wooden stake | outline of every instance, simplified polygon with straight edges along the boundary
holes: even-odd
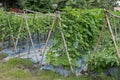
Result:
[[[4,38],[2,38],[2,44],[1,51],[4,47]]]
[[[20,37],[20,33],[22,28],[24,19],[22,15],[22,22],[21,22],[19,30],[16,41],[16,47],[18,45],[18,41]]]
[[[105,29],[106,22],[105,22],[101,30],[97,43],[95,48],[94,50],[95,54],[98,48],[98,44],[99,45],[102,35]]]
[[[43,47],[42,58],[39,64],[38,65],[38,70],[40,66],[41,67],[42,66],[42,62],[45,54],[45,50],[47,46],[51,33],[54,27],[55,22],[58,18],[58,23],[61,34],[64,44],[64,48],[65,47],[68,59],[71,71],[73,72],[73,70],[70,57],[69,54],[67,46],[64,35],[63,33],[61,24],[59,20],[59,16],[60,16],[59,12],[56,12],[55,17],[55,19],[53,21],[52,26],[48,34],[47,40],[46,41],[44,49]]]
[[[114,35],[112,31],[111,25],[108,17],[107,11],[105,9],[105,15],[108,26],[110,33],[114,44],[115,50],[116,48],[116,53],[119,59],[120,59],[120,56],[118,47],[116,43]]]
[[[17,49],[17,45],[16,47],[15,40],[13,34],[13,32],[11,35],[14,46],[14,51],[15,51],[14,55],[16,55]],[[12,28],[8,17],[8,24],[10,28],[11,30]]]
[[[47,47],[48,42],[50,38],[52,31],[54,27],[55,22],[57,18],[57,15],[55,15],[55,17],[52,23],[52,26],[48,34],[48,36],[44,47],[42,51],[42,56],[41,60],[38,65],[38,69],[42,66],[42,62],[45,55],[45,51]]]
[[[35,53],[36,59],[38,61],[39,61],[38,58],[37,53],[35,49],[34,45],[30,31],[28,24],[26,13],[24,11],[24,18],[26,23],[26,27],[28,31],[29,36],[30,38],[31,44]]]
[[[60,18],[58,18],[59,29],[60,29],[61,34],[64,44],[64,45],[68,59],[71,71],[73,74],[73,70],[70,57],[67,46],[66,42],[63,31],[62,30],[61,21],[60,23]]]

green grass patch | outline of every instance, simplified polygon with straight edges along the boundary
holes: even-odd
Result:
[[[84,75],[76,77],[74,74],[72,74],[66,77],[62,76],[55,72],[51,71],[47,71],[43,70],[45,71],[40,71],[38,74],[34,75],[30,71],[29,69],[23,69],[16,67],[10,67],[9,68],[8,63],[1,63],[0,61],[0,80],[116,80],[112,77],[111,77],[103,75],[96,76],[92,77],[88,76],[82,76]],[[12,62],[11,65],[13,65]]]
[[[24,70],[16,68],[14,69],[13,69],[7,72],[9,73],[6,75],[14,77],[15,78],[24,78],[31,77],[32,76],[29,70]]]
[[[19,67],[23,68],[27,68],[28,69],[33,67],[34,65],[33,61],[32,61],[28,59],[15,58],[13,58],[11,59],[7,62],[7,65],[10,67],[17,67],[21,68]]]
[[[0,53],[0,60],[4,59],[4,58],[8,57],[8,54],[4,53]]]

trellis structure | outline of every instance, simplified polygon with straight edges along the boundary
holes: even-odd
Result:
[[[38,65],[38,70],[42,65],[43,59],[45,55],[45,51],[49,40],[53,29],[55,25],[56,20],[57,21],[59,28],[59,32],[60,30],[61,36],[63,41],[67,56],[71,71],[72,73],[73,71],[73,69],[70,57],[67,46],[63,31],[62,30],[62,26],[60,20],[60,12],[58,11],[56,11],[54,17],[51,28],[48,34],[46,42],[42,52],[42,57]],[[28,23],[26,12],[30,12],[35,14],[39,12],[37,12],[29,10],[24,10],[24,13],[22,15],[22,21],[20,25],[20,27],[18,31],[17,39],[15,41],[13,34],[11,36],[13,41],[15,53],[16,53],[17,52],[17,48],[18,40],[19,40],[21,31],[23,27],[23,23],[25,20],[26,27],[27,33],[28,31],[28,36],[29,36],[32,47],[34,50],[34,51],[37,61],[39,61],[36,50],[35,49],[34,44],[32,39],[31,34]],[[11,24],[9,23],[10,28],[11,28]],[[15,55],[17,54],[13,54]]]
[[[42,62],[45,55],[45,51],[49,40],[53,29],[54,29],[55,22],[57,22],[59,27],[59,30],[61,34],[64,45],[66,52],[67,56],[71,71],[73,72],[73,68],[71,62],[70,56],[68,50],[68,49],[64,35],[64,33],[63,33],[61,24],[60,19],[60,12],[59,11],[55,11],[57,12],[55,13],[51,28],[50,29],[46,42],[42,52],[42,58],[40,62],[39,61],[38,69],[42,66]],[[117,44],[116,43],[114,34],[112,30],[110,22],[108,16],[108,14],[110,14],[115,17],[120,18],[120,16],[115,15],[106,10],[104,10],[105,14],[105,18],[106,20],[104,24],[100,33],[100,35],[98,39],[98,41],[94,50],[94,52],[96,52],[98,48],[98,46],[100,42],[102,35],[105,29],[105,25],[107,24],[112,38],[112,42],[113,41],[116,52],[117,55],[120,60],[120,56]],[[22,14],[22,18],[23,18],[20,26],[18,35],[16,41],[16,43],[13,36],[14,35],[11,35],[14,43],[15,51],[16,53],[17,51],[17,47],[16,49],[18,42],[19,37],[20,39],[20,33],[23,26],[22,27],[24,20],[26,24],[26,29],[28,33],[32,46],[34,50],[35,55],[38,62],[38,58],[37,53],[35,50],[33,41],[31,35],[28,23],[26,12],[24,10],[23,16]],[[36,12],[33,12],[32,10],[32,12],[36,14]],[[11,27],[10,23],[9,26],[10,27]],[[8,21],[9,23],[9,20]]]
[[[56,21],[58,22],[59,30],[61,34],[61,35],[64,45],[66,52],[69,63],[72,74],[73,72],[73,68],[71,62],[70,56],[68,50],[66,42],[63,31],[62,32],[62,28],[60,20],[60,12],[58,11],[56,11],[55,14],[52,24],[50,31],[49,31],[47,39],[44,47],[42,53],[42,58],[38,65],[38,69],[42,66],[42,62],[45,55],[45,51],[49,40],[53,29]]]
[[[20,27],[18,31],[17,39],[15,41],[13,34],[11,36],[13,41],[14,47],[14,51],[15,51],[14,55],[16,55],[17,49],[18,39],[19,41],[21,31],[23,27],[23,23],[25,20],[26,28],[26,29],[28,33],[28,35],[30,39],[31,44],[35,54],[36,60],[39,61],[38,58],[37,53],[35,49],[32,37],[29,27],[27,18],[26,11],[24,11],[24,13],[22,15],[22,23],[21,21]],[[11,25],[8,18],[9,27],[11,28]]]
[[[100,33],[98,40],[98,41],[94,50],[94,52],[96,52],[98,48],[98,46],[100,42],[102,35],[105,29],[105,25],[108,25],[108,28],[113,42],[116,52],[117,57],[120,59],[120,55],[119,51],[118,46],[115,40],[115,36],[112,29],[111,24],[109,20],[108,14],[112,14],[111,15],[120,19],[120,16],[118,16],[114,14],[113,14],[107,10],[105,9],[104,8],[105,20],[105,21]]]

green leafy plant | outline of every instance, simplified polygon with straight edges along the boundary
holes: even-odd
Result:
[[[2,11],[2,9],[0,9],[0,37],[1,35],[0,39],[2,43],[3,41],[3,45],[5,41],[8,41],[10,45],[13,45],[12,38],[11,36],[13,35],[13,36],[16,41],[19,32],[20,26],[22,23],[22,28],[20,34],[20,40],[18,41],[23,41],[27,38],[28,32],[26,28],[25,18],[24,21],[23,18],[23,14],[21,15],[15,15],[14,13]],[[47,34],[49,27],[50,23],[51,25],[52,18],[51,16],[38,13],[39,14],[27,14],[27,17],[28,25],[30,29],[30,31],[32,35],[36,34],[36,32],[40,34]],[[23,24],[22,21],[22,19],[23,20]]]
[[[117,56],[116,56],[114,47],[109,47],[111,48],[107,48],[103,50],[96,53],[93,53],[87,56],[88,60],[87,58],[86,61],[88,65],[90,71],[100,71],[100,72],[104,70],[105,69],[112,67],[116,67],[120,66],[120,62]]]
[[[82,56],[83,55],[87,53],[87,51],[92,50],[94,48],[95,42],[97,42],[96,38],[98,37],[99,33],[104,21],[104,14],[102,9],[83,10],[77,9],[73,9],[69,7],[68,7],[62,11],[66,12],[62,15],[60,19],[62,24],[62,27],[67,44],[69,53],[71,58],[72,64],[75,67],[79,67],[80,64],[77,64],[78,58],[79,60]],[[67,66],[69,65],[68,62],[66,55],[65,49],[62,40],[60,32],[59,32],[57,23],[56,22],[56,26],[54,31],[52,32],[56,35],[53,36],[55,36],[53,40],[54,44],[51,48],[49,52],[47,53],[51,53],[47,55],[48,59],[49,62],[55,65],[63,65]],[[57,33],[57,34],[54,33],[58,32]]]

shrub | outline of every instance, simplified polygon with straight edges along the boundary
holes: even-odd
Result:
[[[92,54],[88,55],[90,57],[86,57],[85,61],[86,59],[88,66],[88,67],[90,71],[95,71],[102,72],[102,71],[111,67],[116,67],[120,66],[120,63],[118,57],[116,56],[114,48],[109,48],[105,50],[103,50],[101,51],[94,54],[93,52]]]

